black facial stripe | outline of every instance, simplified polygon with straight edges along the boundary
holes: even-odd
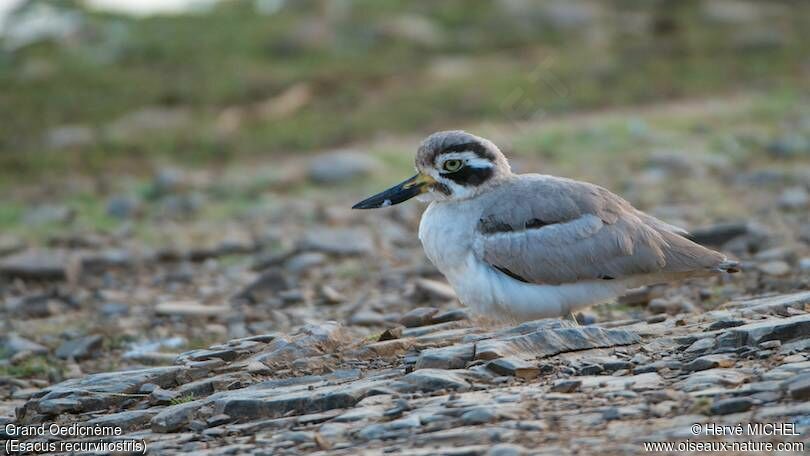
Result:
[[[481,184],[490,178],[493,173],[493,169],[489,167],[481,168],[466,166],[457,171],[452,173],[443,173],[442,176],[464,186],[476,186]]]
[[[456,152],[465,152],[467,151],[475,153],[478,157],[492,161],[494,161],[495,157],[485,146],[478,142],[470,142],[468,143],[456,144],[446,147],[433,156],[434,165],[439,155]]]

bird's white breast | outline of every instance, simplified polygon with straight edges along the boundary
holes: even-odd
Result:
[[[624,292],[626,285],[621,281],[587,281],[558,285],[530,284],[516,280],[486,264],[475,255],[476,229],[482,210],[473,198],[469,200],[431,203],[420,220],[419,236],[427,256],[447,279],[458,295],[462,303],[481,313],[503,319],[524,320],[562,316],[583,307],[608,300]]]
[[[465,201],[454,201],[450,202],[435,202],[431,203],[421,218],[419,229],[419,236],[426,254],[438,269],[450,279],[451,275],[463,273],[468,256],[472,255],[472,244],[474,237],[474,231],[479,217],[480,209],[477,210]]]

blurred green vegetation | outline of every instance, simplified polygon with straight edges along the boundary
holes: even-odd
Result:
[[[157,159],[189,164],[217,164],[244,157],[309,151],[347,144],[383,133],[421,133],[483,121],[502,122],[525,120],[538,113],[553,114],[735,92],[739,89],[801,91],[808,89],[806,70],[810,37],[810,3],[793,1],[758,2],[769,13],[751,23],[718,20],[705,12],[708,2],[632,2],[617,0],[588,4],[591,8],[553,13],[564,2],[545,3],[450,0],[440,2],[357,0],[352,2],[288,1],[274,14],[258,14],[252,1],[224,1],[209,13],[138,19],[82,10],[75,2],[54,2],[60,9],[81,11],[81,27],[70,39],[38,42],[0,54],[0,179],[7,183],[63,173],[137,172]],[[55,128],[80,127],[82,136],[68,145],[54,145]],[[580,145],[555,145],[560,139],[550,136],[537,145],[564,153]],[[0,221],[18,218],[18,208],[0,206]],[[525,11],[515,11],[507,5],[524,5]],[[140,119],[131,115],[149,109]],[[605,145],[616,150],[626,144]]]

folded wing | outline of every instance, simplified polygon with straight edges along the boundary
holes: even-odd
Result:
[[[693,243],[681,236],[683,231],[636,210],[626,201],[605,189],[588,183],[541,175],[524,175],[508,187],[509,197],[497,190],[488,195],[478,224],[474,246],[476,255],[485,262],[517,279],[532,283],[557,284],[588,280],[611,280],[646,274],[666,272],[706,272],[716,268],[725,259],[723,255]]]

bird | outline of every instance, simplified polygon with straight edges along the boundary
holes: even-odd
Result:
[[[611,301],[638,287],[689,278],[739,272],[739,264],[724,255],[689,240],[687,231],[636,209],[625,199],[596,184],[550,175],[513,173],[506,157],[492,141],[461,130],[431,133],[419,146],[415,158],[416,175],[354,205],[352,209],[371,209],[392,206],[415,197],[428,204],[420,220],[418,235],[427,257],[447,279],[462,304],[478,314],[498,320],[526,321],[544,318],[569,317],[583,308]]]

